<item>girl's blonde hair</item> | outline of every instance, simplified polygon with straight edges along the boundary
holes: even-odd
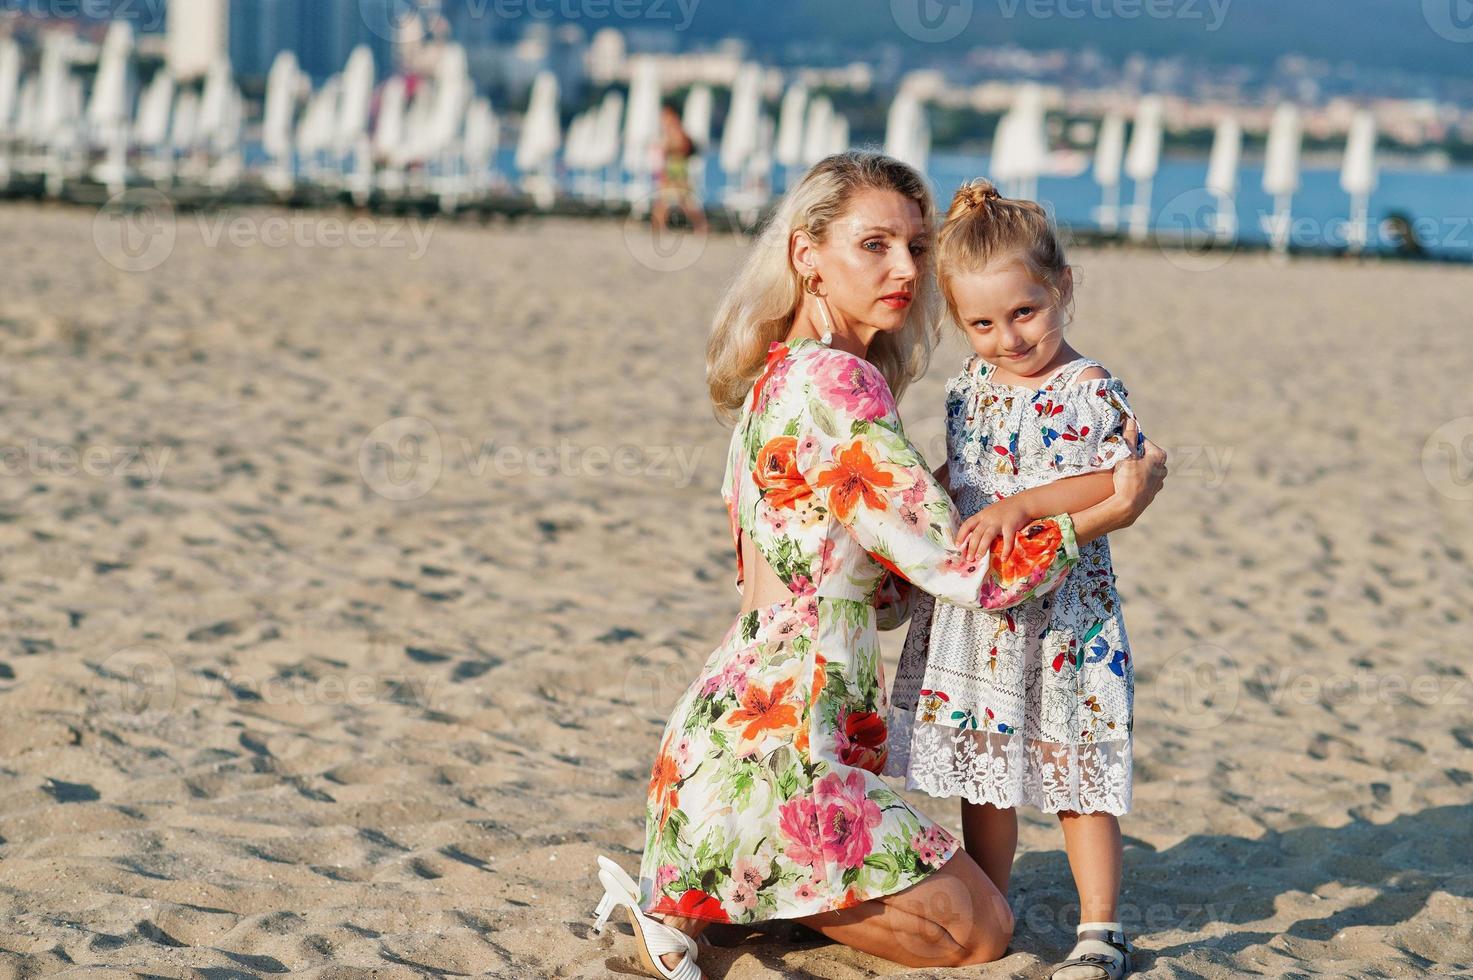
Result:
[[[927,182],[914,168],[882,153],[852,150],[822,158],[783,197],[722,297],[714,318],[707,346],[706,367],[708,387],[717,417],[729,425],[737,419],[749,390],[764,368],[769,345],[786,338],[803,296],[802,280],[789,259],[793,233],[802,229],[818,244],[826,243],[832,223],[846,214],[855,195],[866,189],[892,190],[916,201],[921,212],[922,228],[929,232],[936,224],[935,206]],[[936,286],[931,248],[916,256],[917,278],[907,319],[899,330],[875,335],[865,356],[884,376],[897,402],[910,382],[924,373],[939,337],[940,298]]]
[[[996,259],[1019,258],[1036,281],[1046,286],[1058,303],[1063,297],[1063,275],[1068,266],[1062,244],[1053,222],[1045,210],[1036,201],[1005,198],[987,178],[976,178],[965,183],[956,191],[938,236],[936,252],[939,288],[953,323],[960,328],[961,322],[952,286],[957,275],[979,271]]]

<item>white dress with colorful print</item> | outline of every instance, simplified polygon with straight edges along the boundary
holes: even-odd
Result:
[[[1069,516],[1044,519],[1018,535],[1018,558],[1001,571],[965,557],[956,546],[957,510],[901,429],[891,391],[873,364],[809,337],[773,344],[732,437],[723,488],[738,560],[736,584],[741,591],[743,533],[792,592],[787,599],[740,614],[676,706],[665,728],[648,787],[646,837],[639,878],[642,910],[731,923],[799,917],[842,908],[905,889],[941,867],[960,845],[955,837],[914,809],[878,776],[886,757],[888,700],[877,630],[897,628],[910,613],[914,583],[965,607],[1003,610],[1057,588],[1079,556]]]
[[[1080,548],[1080,560],[1059,589],[995,616],[924,595],[918,597],[900,661],[888,720],[890,751],[885,774],[906,776],[906,787],[1006,808],[1028,803],[1044,811],[1128,813],[1131,797],[1133,690],[1132,660],[1106,537],[1097,538]],[[960,512],[967,517],[1001,498],[1069,476],[1109,469],[1132,453],[1121,432],[1125,418],[1135,418],[1119,378],[1075,380],[1096,361],[1081,357],[1062,368],[1038,390],[991,381],[992,366],[974,355],[947,385],[948,478]]]

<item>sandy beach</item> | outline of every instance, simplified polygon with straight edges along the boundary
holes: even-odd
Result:
[[[725,235],[661,259],[643,228],[591,222],[391,223],[270,211],[172,217],[165,248],[120,251],[119,228],[86,209],[6,203],[0,210],[0,367],[6,423],[0,526],[6,644],[0,652],[0,978],[52,975],[597,978],[639,972],[627,922],[592,936],[596,853],[637,869],[646,782],[666,714],[740,607],[720,482],[729,433],[713,419],[702,378],[706,323],[745,243]],[[1172,453],[1168,487],[1139,524],[1111,537],[1137,668],[1134,809],[1126,818],[1122,918],[1149,978],[1473,976],[1473,669],[1465,640],[1473,615],[1473,399],[1468,268],[1236,256],[1213,267],[1152,251],[1082,251],[1074,345],[1125,380],[1148,435]],[[825,941],[729,930],[701,959],[710,978],[1037,977],[1072,944],[1074,891],[1055,818],[1024,809],[1011,897],[1019,927],[1004,961],[963,971],[910,970]],[[943,385],[964,354],[951,337],[900,405],[911,437],[939,464]],[[908,796],[960,834],[958,803]],[[888,682],[904,631],[886,634]]]

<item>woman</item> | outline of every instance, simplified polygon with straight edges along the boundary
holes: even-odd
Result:
[[[1007,947],[1014,923],[1005,898],[947,831],[908,805],[881,780],[888,701],[876,630],[899,627],[910,611],[911,583],[964,607],[1000,610],[1055,588],[1078,557],[1078,545],[1134,522],[1162,485],[1165,455],[1147,442],[1144,456],[1116,467],[1116,496],[1085,511],[1042,518],[1018,533],[1007,561],[968,560],[957,544],[958,512],[899,426],[894,400],[924,369],[939,334],[938,299],[927,246],[936,215],[926,182],[914,169],[881,154],[852,152],[824,158],[788,193],[720,305],[708,348],[708,385],[719,414],[736,419],[723,490],[731,522],[743,611],[673,711],[648,786],[646,843],[638,884],[606,857],[599,860],[604,889],[596,930],[619,905],[627,907],[646,969],[661,977],[698,980],[696,937],[708,923],[792,918],[840,942],[909,966],[955,966],[996,960]]]

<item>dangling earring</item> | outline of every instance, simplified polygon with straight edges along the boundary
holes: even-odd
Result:
[[[833,324],[825,299],[818,293],[817,286],[818,278],[816,273],[809,273],[803,280],[804,289],[816,298],[821,314],[827,329],[820,339],[824,345],[828,345],[832,342]]]

